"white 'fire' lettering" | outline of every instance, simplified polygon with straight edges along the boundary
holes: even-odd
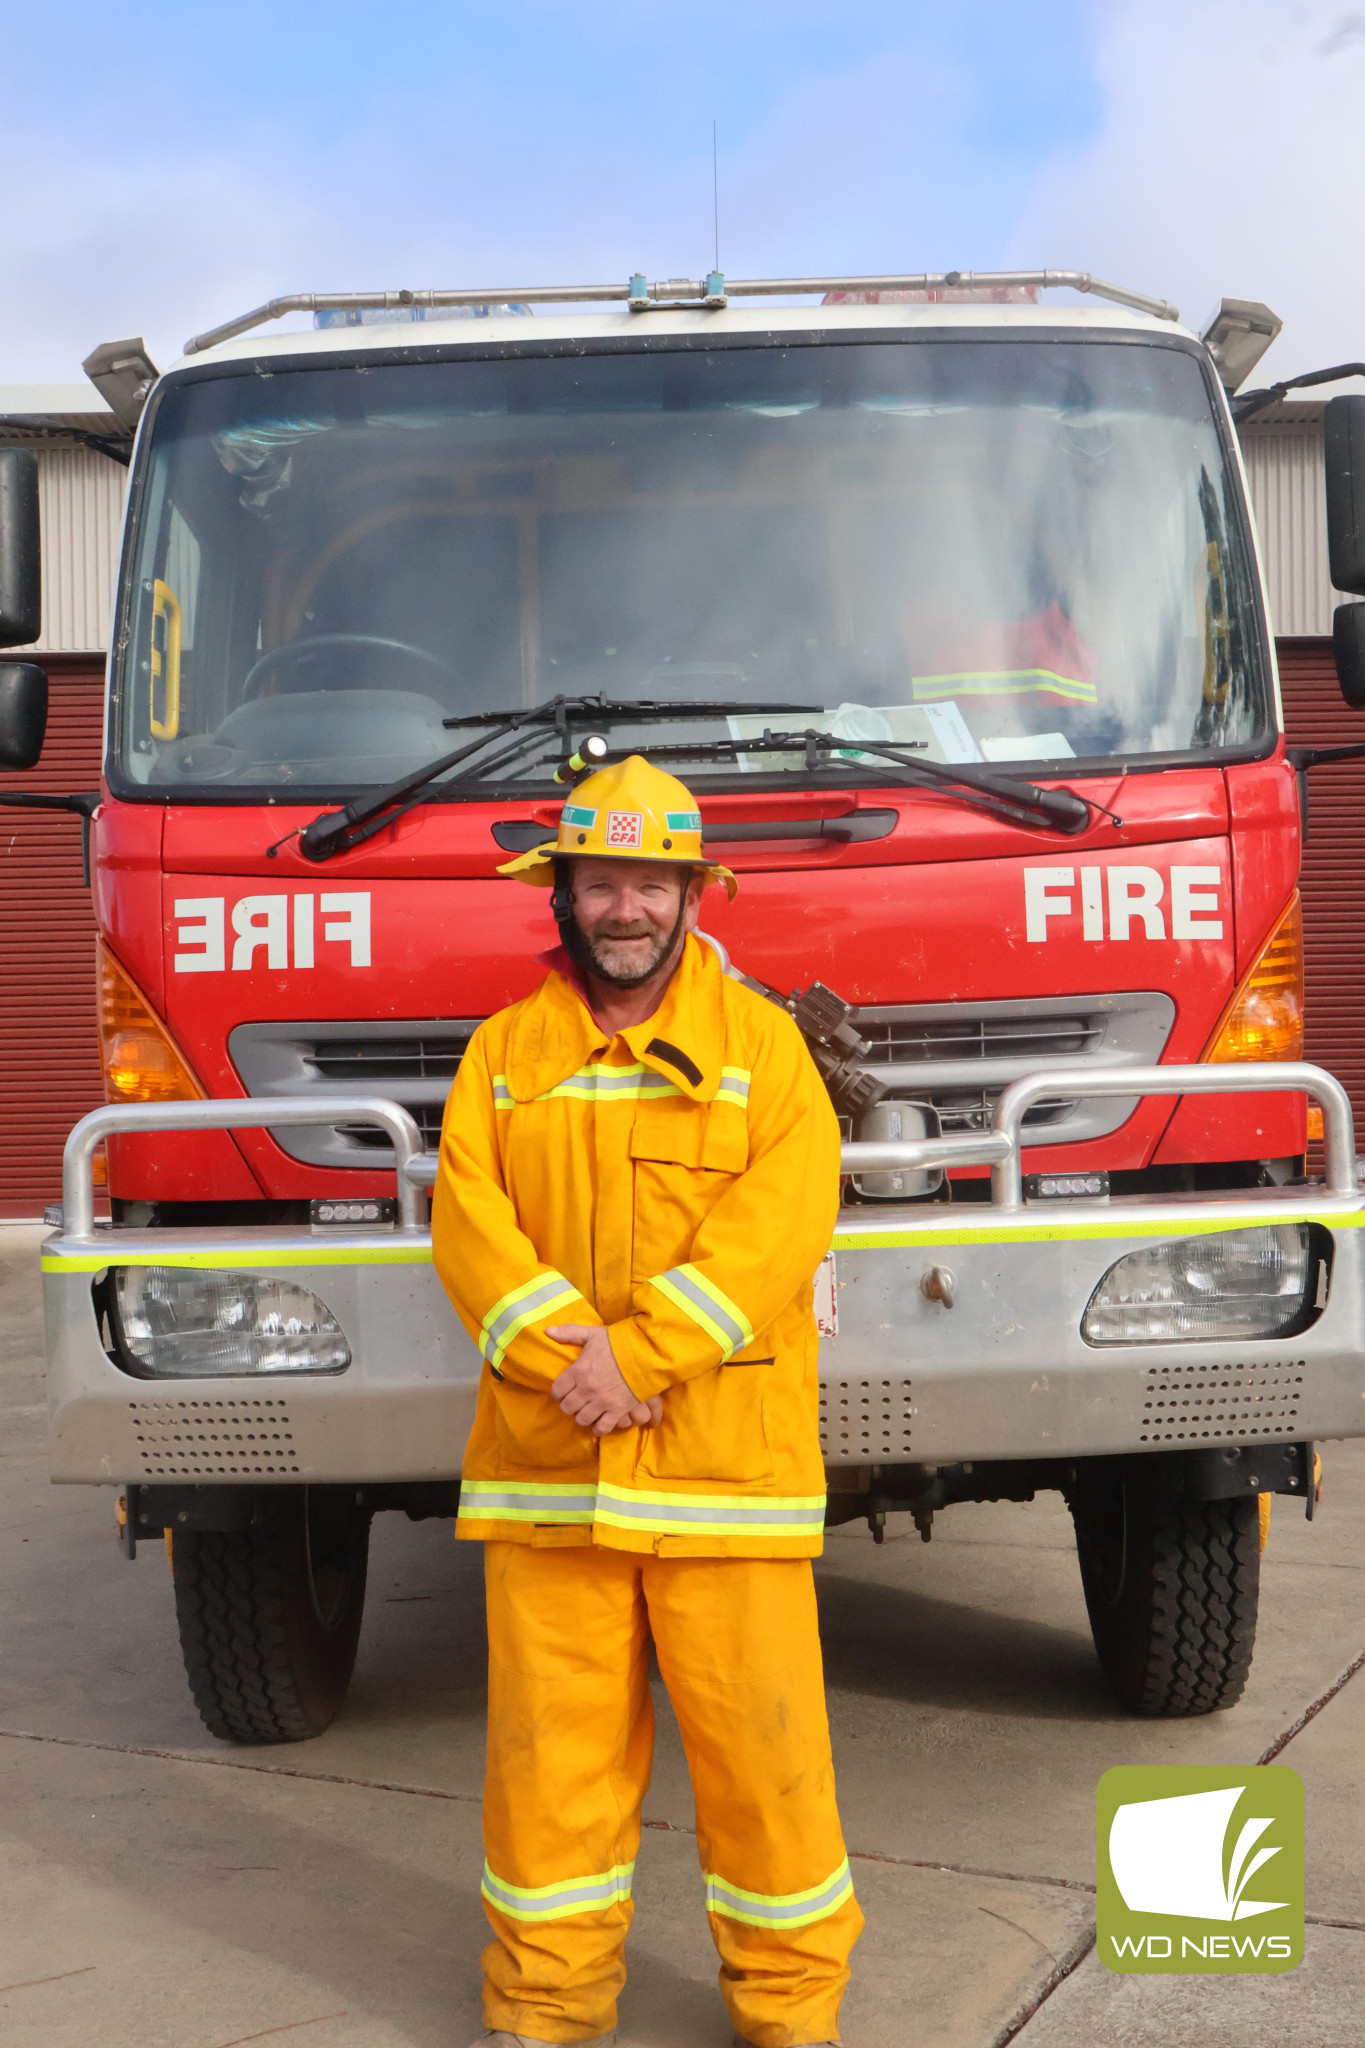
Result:
[[[1029,944],[1045,943],[1056,934],[1056,922],[1080,916],[1083,942],[1128,941],[1135,937],[1164,941],[1168,934],[1171,940],[1213,942],[1223,939],[1225,926],[1221,910],[1222,870],[1216,865],[1171,865],[1168,879],[1155,867],[1128,863],[1107,865],[1024,867],[1025,936]]]
[[[315,967],[315,906],[322,912],[322,942],[347,948],[352,969],[371,966],[371,899],[369,891],[324,892],[318,899],[311,892],[254,894],[241,897],[230,907],[223,896],[176,899],[173,905],[177,948],[172,954],[175,973],[226,972],[228,924],[234,935],[230,971],[251,972],[262,953],[268,970],[307,970]]]

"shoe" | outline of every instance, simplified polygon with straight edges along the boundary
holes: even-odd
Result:
[[[470,2048],[569,2048],[569,2044],[547,2042],[544,2037],[535,2037],[504,2030],[495,2030],[481,2034]],[[571,2048],[614,2048],[617,2037],[615,2029],[571,2044]]]

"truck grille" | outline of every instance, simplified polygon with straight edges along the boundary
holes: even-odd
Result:
[[[928,1061],[995,1058],[1036,1062],[1040,1056],[1075,1061],[1096,1050],[1105,1037],[1103,1020],[1085,1016],[1046,1018],[971,1015],[920,1021],[911,1009],[895,1016],[875,1011],[878,1022],[859,1021],[860,1033],[871,1044],[871,1063],[910,1063]]]
[[[417,1123],[427,1149],[434,1150],[438,1147],[442,1123],[443,1104],[409,1103],[405,1105]],[[357,1147],[380,1152],[391,1158],[388,1138],[382,1130],[374,1126],[359,1124],[342,1124],[335,1127]]]
[[[437,1146],[446,1095],[479,1019],[333,1020],[239,1025],[229,1036],[229,1052],[249,1095],[307,1095],[311,1090],[385,1096],[400,1103],[414,1117],[429,1150]],[[294,1159],[315,1167],[379,1168],[392,1164],[392,1149],[384,1132],[368,1125],[344,1123],[277,1131],[276,1142]]]
[[[877,1023],[860,1022],[861,1033],[871,1046],[870,1065],[902,1067],[969,1060],[1009,1060],[1023,1070],[1047,1059],[1072,1063],[1094,1053],[1104,1043],[1104,1021],[1086,1016],[1036,1018],[1025,1015],[965,1015],[924,1020],[909,1010],[896,1018],[881,1012]],[[1001,1087],[958,1090],[931,1085],[927,1090],[915,1090],[916,1099],[928,1101],[937,1110],[944,1133],[969,1133],[990,1128]],[[1076,1098],[1035,1103],[1022,1119],[1028,1128],[1065,1121],[1077,1108]],[[904,1087],[893,1081],[892,1094],[904,1094]]]
[[[930,1104],[948,1133],[966,1133],[989,1127],[1000,1093],[1011,1080],[1042,1067],[1096,1063],[1115,1067],[1117,1085],[1124,1065],[1156,1063],[1175,1019],[1171,998],[1156,992],[934,1005],[871,1006],[858,1012],[857,1027],[872,1049],[867,1064],[887,1084],[892,1097]],[[479,1019],[337,1020],[241,1025],[230,1034],[229,1052],[250,1095],[305,1095],[311,1088],[390,1096],[411,1112],[430,1150],[438,1143],[445,1098]],[[362,1124],[342,1124],[276,1132],[276,1141],[295,1159],[316,1166],[380,1167],[393,1155],[383,1131]],[[1059,1099],[1035,1103],[1024,1120],[1036,1143],[1049,1139],[1077,1142],[1118,1128],[1135,1106],[1132,1098]]]
[[[374,1082],[440,1079],[448,1088],[469,1041],[467,1032],[463,1036],[403,1038],[377,1038],[353,1041],[316,1039],[306,1055],[318,1076],[330,1084],[360,1081],[369,1089]]]
[[[927,1104],[937,1111],[944,1133],[965,1134],[989,1128],[1003,1088],[1026,1073],[1053,1066],[1112,1065],[1118,1081],[1123,1066],[1158,1062],[1174,1021],[1174,1003],[1161,992],[1137,992],[945,1005],[871,1006],[858,1012],[856,1027],[872,1049],[866,1064],[887,1085],[890,1097]],[[1078,1142],[1114,1131],[1133,1111],[1137,1099],[1117,1096],[1099,1099],[1057,1097],[1036,1102],[1024,1116],[1024,1130],[1037,1134],[1031,1142]]]
[[[972,1133],[989,1129],[993,1121],[995,1108],[1002,1090],[979,1090],[969,1097],[958,1091],[934,1090],[915,1095],[914,1099],[928,1101],[937,1110],[943,1133]],[[1079,1098],[1059,1098],[1052,1100],[1045,1099],[1034,1104],[1025,1112],[1022,1122],[1025,1128],[1055,1124],[1068,1120],[1079,1106]]]

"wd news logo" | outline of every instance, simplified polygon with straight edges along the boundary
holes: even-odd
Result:
[[[1293,1969],[1302,1958],[1304,1935],[1304,1799],[1302,1782],[1292,1768],[1276,1765],[1241,1769],[1125,1766],[1109,1770],[1100,1781],[1097,1794],[1097,1933],[1100,1958],[1109,1970],[1122,1973],[1279,1973]]]

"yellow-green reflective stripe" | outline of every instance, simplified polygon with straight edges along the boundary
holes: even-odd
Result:
[[[951,1228],[929,1225],[916,1229],[836,1228],[832,1243],[833,1251],[895,1249],[916,1246],[1003,1246],[1041,1242],[1077,1243],[1101,1240],[1130,1240],[1136,1248],[1193,1237],[1317,1221],[1333,1231],[1365,1228],[1365,1212],[1339,1215],[1292,1214],[1258,1213],[1244,1220],[1223,1218],[1144,1225],[1132,1220],[1108,1220],[1091,1224],[1043,1224],[1034,1222]]]
[[[751,1071],[732,1067],[723,1067],[717,1094],[718,1099],[726,1099],[747,1104],[751,1081]]]
[[[785,1537],[802,1537],[820,1533],[824,1523],[825,1495],[789,1497],[684,1493],[622,1488],[606,1482],[598,1482],[595,1521],[606,1526],[649,1533],[718,1536],[751,1533]]]
[[[973,671],[913,678],[912,693],[915,702],[963,694],[1022,694],[1032,692],[1059,694],[1079,701],[1097,702],[1096,685],[1040,668],[1012,671]]]
[[[594,1518],[597,1490],[594,1482],[462,1482],[458,1515],[462,1520],[480,1519],[548,1524],[590,1524]]]
[[[535,1524],[600,1524],[647,1533],[716,1536],[751,1533],[788,1537],[805,1537],[822,1530],[825,1507],[824,1495],[791,1497],[686,1494],[628,1489],[587,1480],[578,1482],[466,1481],[462,1483],[459,1513],[464,1520],[519,1521]]]
[[[615,1866],[609,1871],[541,1887],[530,1888],[514,1886],[497,1877],[486,1861],[481,1889],[483,1896],[508,1916],[527,1921],[549,1921],[597,1911],[630,1899],[634,1863]]]
[[[480,1348],[491,1366],[496,1368],[516,1335],[531,1322],[538,1320],[579,1298],[579,1291],[560,1274],[551,1270],[508,1292],[487,1313],[481,1327]]]
[[[1248,1216],[1180,1219],[1165,1218],[1158,1223],[1130,1218],[1110,1218],[1092,1223],[1039,1223],[1031,1213],[1018,1221],[946,1227],[938,1222],[911,1229],[836,1228],[832,1242],[834,1251],[876,1251],[913,1247],[1029,1244],[1129,1240],[1135,1247],[1244,1229],[1316,1222],[1335,1232],[1365,1229],[1365,1208],[1338,1214],[1327,1208],[1286,1213],[1249,1207]],[[431,1243],[375,1244],[355,1248],[306,1238],[302,1243],[264,1247],[236,1244],[200,1251],[123,1247],[111,1232],[107,1249],[69,1254],[41,1252],[41,1271],[56,1276],[102,1271],[111,1266],[160,1266],[221,1271],[270,1271],[278,1268],[407,1265],[431,1265]]]
[[[686,1264],[653,1278],[650,1284],[660,1291],[720,1345],[723,1358],[728,1358],[736,1350],[753,1341],[753,1330],[740,1308],[693,1265]]]
[[[226,1272],[271,1270],[280,1267],[316,1267],[431,1264],[431,1245],[397,1245],[356,1248],[331,1247],[314,1243],[265,1249],[225,1247],[203,1252],[150,1249],[122,1250],[111,1236],[109,1249],[92,1254],[41,1254],[41,1271],[55,1275],[103,1271],[110,1266],[141,1267],[165,1266]]]
[[[807,1890],[787,1895],[765,1895],[734,1886],[710,1872],[704,1873],[707,1910],[757,1927],[797,1929],[829,1916],[854,1894],[848,1862],[846,1857],[829,1879]]]
[[[505,1075],[494,1075],[493,1080],[493,1094],[495,1109],[511,1109],[514,1105],[514,1099],[510,1091]]]

